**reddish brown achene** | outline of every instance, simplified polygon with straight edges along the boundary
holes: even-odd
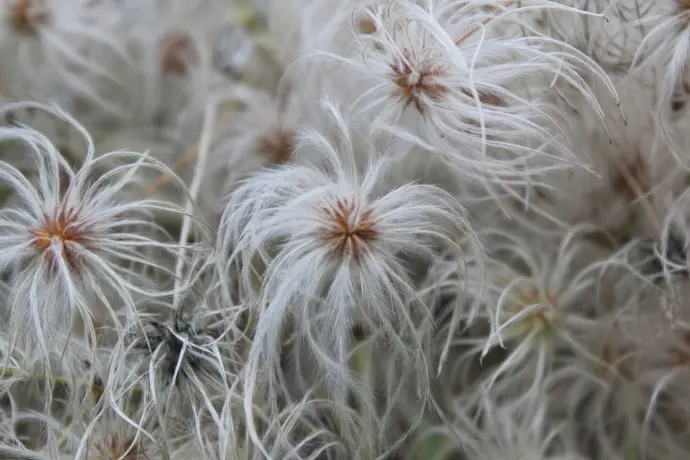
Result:
[[[441,67],[437,65],[426,64],[419,69],[414,69],[405,59],[399,64],[391,64],[390,66],[393,73],[393,81],[398,88],[396,93],[405,103],[405,107],[413,103],[419,112],[423,114],[422,96],[425,95],[431,99],[437,101],[443,98],[450,90],[448,87],[435,81],[439,77],[445,76],[445,70]],[[498,106],[502,103],[501,99],[495,95],[486,93],[479,91],[479,101],[483,104]],[[461,92],[466,96],[470,98],[474,98],[473,93],[468,89],[462,89]]]
[[[40,0],[17,0],[10,13],[10,21],[13,28],[18,32],[31,35],[36,33],[37,29],[41,26],[49,23],[51,19],[51,13]]]
[[[53,253],[50,249],[53,245],[58,244],[62,247],[63,254],[68,264],[74,265],[76,261],[76,255],[73,248],[74,244],[84,244],[88,238],[79,222],[78,210],[71,208],[60,208],[51,216],[44,216],[42,227],[28,230],[33,237],[32,244],[34,248],[50,257],[54,257]]]
[[[353,258],[358,261],[362,253],[366,252],[368,242],[373,240],[379,235],[375,228],[376,221],[371,218],[372,210],[368,209],[357,215],[354,200],[349,200],[345,198],[340,198],[336,200],[336,206],[324,208],[329,223],[332,224],[332,228],[328,230],[323,237],[334,245],[335,252],[342,256],[348,253],[352,254]]]
[[[393,73],[393,81],[399,88],[398,93],[400,97],[405,103],[406,108],[409,104],[413,103],[419,112],[423,111],[421,96],[424,95],[436,100],[441,99],[444,93],[448,92],[448,88],[434,81],[437,77],[444,75],[444,71],[436,66],[430,65],[422,66],[422,69],[413,69],[410,65],[407,58],[398,64],[391,64],[390,66]]]

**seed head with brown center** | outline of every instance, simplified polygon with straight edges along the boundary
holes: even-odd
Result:
[[[343,257],[352,256],[355,261],[359,261],[361,254],[367,252],[369,242],[377,238],[376,221],[371,218],[373,209],[359,210],[353,199],[337,198],[335,206],[324,207],[325,221],[328,226],[327,230],[324,234],[324,239],[333,245],[334,252]]]

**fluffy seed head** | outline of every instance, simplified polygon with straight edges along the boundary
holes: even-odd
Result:
[[[324,110],[337,129],[333,138],[313,130],[304,133],[295,162],[263,171],[245,180],[232,196],[221,220],[218,245],[228,257],[220,260],[223,272],[239,273],[240,290],[256,312],[256,324],[248,359],[245,404],[252,399],[257,384],[266,385],[269,398],[275,398],[278,385],[270,370],[276,364],[278,341],[289,317],[296,343],[306,343],[305,353],[318,368],[324,386],[340,407],[345,408],[349,390],[354,384],[348,361],[351,350],[353,324],[364,324],[364,329],[376,331],[393,345],[391,355],[404,354],[395,370],[401,374],[417,373],[427,344],[431,320],[430,309],[418,294],[406,256],[427,262],[434,259],[440,250],[450,250],[461,259],[468,251],[480,258],[481,246],[466,220],[464,209],[453,197],[437,187],[414,183],[391,188],[385,181],[392,164],[391,158],[377,158],[370,140],[362,138],[361,148],[371,151],[372,162],[360,170],[357,165],[353,132],[344,112],[326,100]],[[414,378],[423,391],[428,381],[416,374]],[[320,161],[305,161],[307,155]],[[347,417],[346,410],[337,415]]]
[[[97,327],[108,325],[119,329],[125,316],[130,319],[136,314],[139,295],[151,298],[168,296],[170,271],[166,266],[177,254],[179,245],[173,242],[165,230],[149,218],[156,211],[179,216],[180,208],[161,201],[139,197],[138,171],[148,168],[174,176],[166,167],[142,153],[115,151],[96,156],[90,135],[79,123],[61,110],[38,104],[17,103],[3,109],[34,107],[69,123],[83,136],[86,148],[81,167],[73,167],[45,135],[25,126],[0,128],[0,138],[4,145],[17,145],[21,154],[30,161],[27,171],[22,171],[9,162],[0,161],[0,185],[8,186],[12,191],[6,206],[0,208],[0,269],[9,274],[11,281],[9,296],[12,345],[31,350],[33,354],[29,359],[50,361],[49,357],[66,347],[71,339],[86,333],[90,345],[95,345]]]
[[[313,56],[345,70],[337,85],[352,88],[351,102],[360,120],[374,131],[416,141],[423,148],[440,152],[443,158],[457,162],[463,172],[481,178],[488,172],[501,176],[526,174],[533,167],[531,159],[544,155],[543,142],[552,143],[554,152],[546,155],[563,160],[562,167],[580,163],[562,137],[551,130],[556,122],[544,95],[556,91],[554,82],[583,94],[599,113],[600,109],[585,74],[603,78],[608,90],[614,90],[608,78],[596,63],[572,48],[562,51],[549,38],[523,35],[519,18],[523,9],[510,2],[495,2],[495,7],[473,2],[426,2],[423,7],[419,2],[396,0],[374,9],[362,5],[353,12],[356,51],[347,51],[341,55],[338,50],[315,51]],[[362,31],[364,18],[375,26]],[[316,82],[324,77],[315,74]],[[328,89],[333,83],[324,82]]]
[[[160,64],[162,72],[167,75],[180,75],[186,73],[190,65],[194,64],[197,59],[196,52],[193,41],[187,32],[180,30],[171,30],[162,37],[160,44]]]
[[[143,354],[156,362],[155,367],[162,377],[165,384],[178,384],[180,380],[171,382],[177,371],[180,378],[191,378],[197,373],[202,373],[210,355],[207,350],[222,332],[210,330],[198,333],[193,326],[187,322],[179,320],[175,320],[172,325],[164,324],[157,321],[146,321],[143,326],[143,330],[136,335],[131,346],[133,351]],[[209,374],[215,372],[211,365],[205,367],[211,367]]]

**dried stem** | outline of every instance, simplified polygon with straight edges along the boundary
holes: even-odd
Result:
[[[197,141],[192,147],[188,149],[186,153],[175,162],[171,170],[176,173],[180,172],[183,167],[197,157],[199,144]],[[161,174],[159,178],[155,181],[146,189],[145,194],[148,196],[152,195],[158,188],[169,182],[171,178],[171,174]]]
[[[215,100],[209,100],[206,106],[202,131],[200,139],[194,174],[187,198],[179,242],[180,244],[175,271],[175,288],[173,300],[173,306],[179,307],[179,284],[182,278],[182,273],[187,250],[187,244],[191,227],[191,215],[195,206],[195,201],[198,195],[206,168],[206,163],[210,146],[212,139],[213,130],[216,118],[217,104]]]
[[[466,29],[455,41],[456,46],[458,46],[469,37],[476,31],[476,27]],[[487,15],[479,21],[479,25],[484,25],[488,23],[494,16],[490,15]],[[495,6],[490,9],[489,13],[493,14],[498,13],[502,8],[498,6]],[[504,4],[503,7],[509,7],[513,2],[511,1]]]

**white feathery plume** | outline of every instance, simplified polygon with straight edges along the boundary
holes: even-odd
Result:
[[[551,401],[551,417],[555,420],[571,421],[572,442],[587,447],[592,458],[610,458],[624,452],[636,451],[643,456],[653,454],[658,448],[657,441],[665,439],[668,448],[678,441],[675,418],[685,405],[684,399],[674,386],[683,383],[674,380],[683,374],[686,345],[684,343],[684,326],[678,324],[669,328],[668,319],[659,304],[663,303],[659,289],[652,289],[638,278],[622,272],[604,281],[582,307],[598,311],[589,328],[576,331],[574,338],[579,347],[560,354],[556,361],[546,387]]]
[[[614,110],[606,110],[606,127],[596,120],[596,114],[583,102],[572,107],[576,110],[569,119],[568,136],[575,147],[574,152],[582,163],[589,165],[590,171],[579,169],[548,172],[538,177],[541,184],[535,185],[530,204],[555,221],[564,222],[567,226],[587,222],[606,230],[617,236],[659,220],[663,214],[657,203],[657,196],[662,196],[684,188],[685,172],[679,165],[683,161],[670,147],[657,123],[655,105],[657,98],[654,90],[639,79],[627,78],[614,78],[617,90],[626,102],[623,108],[625,116]],[[612,102],[605,92],[595,89],[599,100]],[[677,139],[676,144],[680,148],[686,144]]]
[[[421,358],[420,339],[415,333],[414,317],[428,321],[430,313],[417,297],[401,255],[412,255],[432,261],[439,245],[444,245],[462,255],[469,249],[481,260],[480,245],[473,233],[459,204],[448,194],[433,186],[416,184],[403,185],[379,196],[372,196],[373,189],[384,179],[388,162],[386,156],[375,158],[361,177],[356,169],[350,127],[337,106],[325,102],[325,113],[337,128],[339,138],[334,143],[316,131],[306,132],[296,151],[310,147],[322,155],[320,164],[290,164],[251,176],[233,195],[221,221],[218,244],[229,257],[222,262],[222,278],[228,268],[239,267],[242,292],[255,307],[255,330],[246,370],[247,401],[251,400],[256,385],[260,382],[275,392],[272,373],[281,330],[288,318],[293,318],[298,333],[310,346],[327,386],[337,398],[342,399],[353,380],[348,364],[351,329],[355,321],[361,321],[388,339],[395,350],[415,363]]]
[[[569,0],[559,2],[581,11],[580,13],[552,8],[545,8],[540,11],[540,16],[536,22],[541,25],[537,28],[543,29],[545,34],[569,44],[588,55],[611,75],[626,74],[630,70],[639,47],[647,34],[648,27],[640,24],[640,19],[658,11],[659,2],[644,0]]]
[[[122,188],[137,186],[137,171],[152,168],[168,174],[167,168],[144,154],[116,150],[96,157],[90,135],[76,120],[59,109],[39,104],[18,103],[2,106],[3,111],[32,106],[69,122],[82,133],[87,152],[80,168],[72,168],[46,137],[28,127],[0,127],[0,136],[4,142],[17,142],[24,145],[26,154],[35,160],[37,174],[28,177],[6,162],[0,163],[0,182],[12,187],[15,198],[11,206],[0,209],[0,269],[10,269],[12,278],[10,301],[13,343],[22,342],[46,357],[56,350],[64,350],[74,325],[82,321],[91,348],[95,346],[94,320],[120,328],[123,315],[131,318],[136,314],[135,297],[157,297],[170,295],[174,289],[163,280],[174,277],[164,259],[171,260],[180,246],[169,238],[166,231],[147,218],[153,212],[183,213],[178,206],[151,199],[122,200],[119,195]],[[113,157],[129,157],[131,162],[98,174],[99,165]],[[151,275],[159,276],[158,285],[152,285],[147,281]]]
[[[393,134],[437,151],[470,175],[513,176],[519,172],[530,173],[529,162],[534,156],[549,155],[540,144],[554,144],[559,148],[556,157],[565,164],[581,164],[559,137],[558,132],[546,128],[557,126],[547,95],[553,93],[555,85],[560,82],[575,89],[602,115],[584,74],[594,75],[604,81],[615,95],[607,75],[590,59],[572,47],[537,34],[520,35],[514,31],[529,30],[518,18],[521,8],[531,10],[533,6],[518,7],[509,2],[474,3],[470,2],[428,2],[425,8],[408,0],[394,0],[385,7],[359,10],[355,14],[368,17],[374,26],[375,33],[358,33],[355,39],[359,50],[341,56],[327,49],[314,51],[304,62],[308,66],[316,62],[313,72],[319,72],[331,62],[340,73],[327,86],[337,85],[353,104],[363,124],[369,124],[374,131]],[[295,72],[309,72],[302,66]],[[558,7],[548,1],[545,7]]]
[[[236,307],[214,309],[209,305],[217,296],[207,293],[205,298],[194,304],[194,299],[183,299],[177,310],[168,305],[168,320],[142,316],[116,347],[117,359],[113,359],[108,380],[110,384],[107,396],[116,399],[133,387],[141,388],[145,395],[144,399],[149,399],[161,409],[161,413],[166,416],[168,411],[211,404],[215,395],[232,385],[240,373],[241,358],[236,347],[237,335],[228,321]]]
[[[188,185],[191,160],[196,156],[196,146],[194,145],[198,138],[198,131],[195,126],[190,132],[169,127],[145,127],[137,126],[118,129],[110,129],[106,132],[92,132],[97,151],[106,152],[116,150],[124,145],[134,151],[147,151],[149,156],[164,164],[177,174]],[[143,188],[132,191],[134,197],[143,196],[182,205],[188,194],[180,187],[179,181],[164,174],[159,171],[150,169],[140,171],[139,175]],[[155,219],[165,226],[173,228],[179,226],[180,216],[167,213],[159,213]],[[111,164],[107,165],[103,164],[103,168],[119,167],[131,161],[126,158],[111,158]],[[123,191],[125,195],[129,191]]]
[[[194,413],[187,440],[171,454],[174,460],[184,460],[196,457],[211,460],[258,460],[266,458],[301,460],[315,460],[321,458],[330,458],[329,454],[335,452],[347,455],[343,445],[339,441],[336,435],[318,421],[319,412],[328,410],[328,403],[311,395],[303,399],[288,404],[276,415],[265,412],[261,407],[255,406],[252,414],[260,421],[262,445],[269,454],[262,453],[244,434],[246,429],[242,407],[242,397],[233,387],[224,392],[213,396],[214,404]]]
[[[690,398],[690,188],[690,75],[686,68],[690,31],[690,0],[75,0],[0,0],[0,341],[0,458],[50,460],[191,460],[314,460],[431,459],[666,460],[688,457]]]
[[[453,410],[447,423],[429,426],[420,431],[410,449],[415,454],[412,458],[422,458],[424,445],[433,452],[433,458],[437,460],[449,460],[461,455],[480,460],[494,460],[498,459],[511,460],[529,459],[568,460],[585,460],[568,443],[567,434],[562,425],[552,423],[548,418],[546,401],[532,405],[523,411],[516,411],[504,408],[494,408],[491,400],[484,400],[478,406],[460,407]]]

